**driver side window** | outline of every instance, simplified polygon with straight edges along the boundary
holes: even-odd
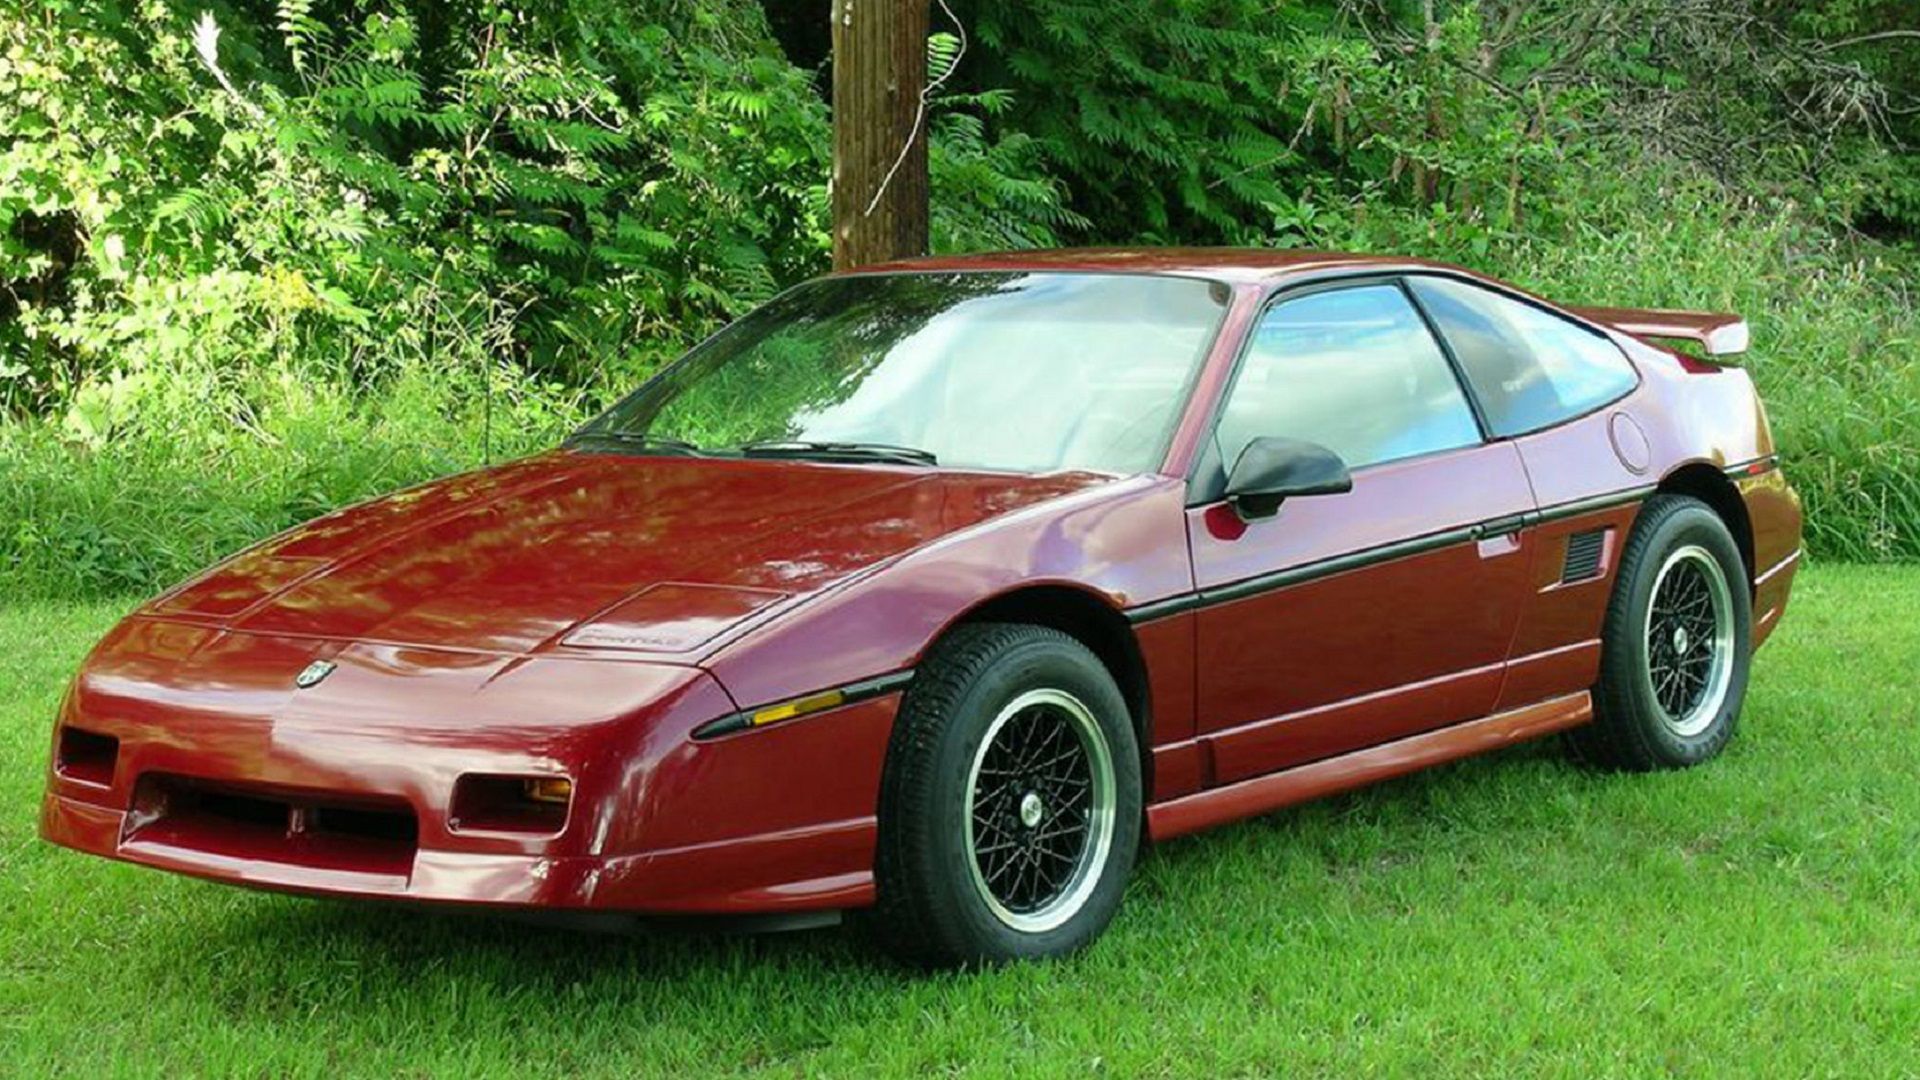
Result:
[[[1323,292],[1283,301],[1267,311],[1256,328],[1215,432],[1223,468],[1229,470],[1247,444],[1257,437],[1279,436],[1316,442],[1338,453],[1350,469],[1479,443],[1480,435],[1471,408],[1445,356],[1403,292],[1393,284],[1376,284]]]

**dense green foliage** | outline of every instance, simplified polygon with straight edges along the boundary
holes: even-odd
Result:
[[[0,0],[0,589],[61,596],[154,588],[249,540],[351,498],[547,443],[710,329],[825,264],[829,135],[822,19],[750,0]],[[1920,558],[1920,312],[1908,287],[1920,225],[1920,80],[1906,6],[1891,0],[1825,0],[1821,3],[1317,0],[1053,0],[1016,6],[972,0],[936,7],[930,65],[961,67],[931,113],[935,246],[942,250],[1098,242],[1247,243],[1406,251],[1468,264],[1569,302],[1728,308],[1754,320],[1754,364],[1822,554]]]
[[[1920,954],[1920,861],[1914,856],[1920,767],[1920,569],[1816,565],[1801,572],[1788,618],[1758,657],[1737,740],[1709,767],[1674,774],[1614,775],[1573,766],[1553,741],[1516,748],[1159,847],[1142,860],[1119,917],[1090,951],[1060,963],[920,977],[884,964],[845,929],[788,934],[609,937],[475,917],[267,895],[89,857],[33,842],[30,813],[43,784],[48,725],[66,677],[125,603],[26,602],[0,611],[0,798],[0,841],[10,890],[0,932],[0,1038],[11,1075],[365,1077],[1009,1076],[1878,1077],[1920,1073],[1915,963]]]

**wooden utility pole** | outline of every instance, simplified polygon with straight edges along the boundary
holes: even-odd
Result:
[[[831,202],[833,265],[839,270],[927,252],[929,203],[926,119],[919,114],[926,73],[925,49],[929,30],[929,0],[832,0],[833,181]]]

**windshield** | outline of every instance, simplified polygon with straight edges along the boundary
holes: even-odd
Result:
[[[1132,274],[967,272],[837,276],[800,285],[737,321],[582,429],[576,439],[615,442],[662,452],[858,458],[1034,472],[1073,468],[1133,474],[1157,466],[1190,379],[1226,308],[1226,288],[1205,280]]]

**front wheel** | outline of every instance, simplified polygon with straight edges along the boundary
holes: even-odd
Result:
[[[1682,495],[1657,495],[1645,503],[1626,546],[1603,630],[1601,676],[1595,690],[1596,721],[1569,734],[1580,756],[1600,764],[1639,771],[1692,766],[1716,756],[1734,734],[1748,679],[1751,651],[1751,597],[1746,586],[1744,561],[1725,523],[1704,503]]]
[[[882,944],[909,962],[935,966],[1054,956],[1080,948],[1102,932],[1120,903],[1139,840],[1142,795],[1138,752],[1129,711],[1110,673],[1084,645],[1059,631],[1027,625],[981,624],[959,628],[922,663],[896,722],[882,786],[876,866],[877,906],[872,916]]]

